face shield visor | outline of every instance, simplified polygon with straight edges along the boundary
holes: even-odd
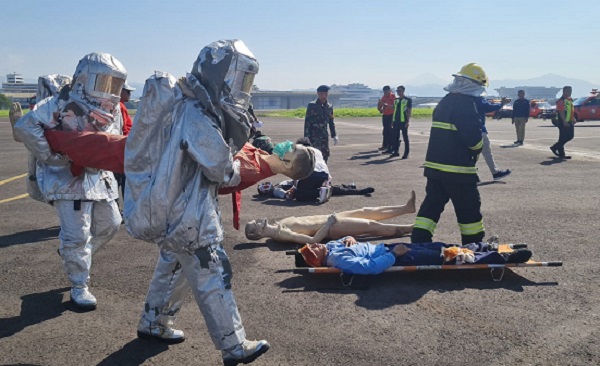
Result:
[[[90,74],[88,78],[88,83],[86,91],[89,95],[96,98],[107,99],[115,102],[115,103],[119,101],[122,88],[125,82],[125,79],[105,74]]]
[[[242,41],[236,40],[233,45],[235,49],[235,54],[224,81],[230,90],[230,95],[234,103],[245,109],[249,108],[250,93],[254,84],[254,78],[258,71],[258,63],[251,52]]]

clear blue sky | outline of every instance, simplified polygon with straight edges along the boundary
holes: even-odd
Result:
[[[465,63],[477,62],[483,66],[491,79],[526,79],[549,73],[586,80],[600,85],[600,0],[451,1],[442,0],[384,1],[358,0],[341,1],[285,0],[164,0],[132,1],[36,0],[24,1],[10,0],[1,2],[0,75],[16,71],[31,80],[48,73],[72,74],[79,59],[90,51],[110,52],[126,66],[130,81],[142,83],[154,70],[168,71],[178,77],[188,71],[203,46],[217,39],[242,39],[259,59],[260,71],[254,82],[262,89],[290,89],[313,88],[321,84],[342,84],[360,81],[376,89],[387,84],[403,83],[423,74],[431,74],[445,81]]]

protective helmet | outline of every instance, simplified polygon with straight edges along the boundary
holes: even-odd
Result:
[[[119,103],[121,91],[127,77],[127,72],[121,62],[111,55],[106,53],[90,53],[80,60],[73,76],[73,90],[79,89],[78,86],[82,88],[84,93],[87,98],[110,100],[114,103]]]
[[[475,63],[470,63],[463,66],[458,73],[451,75],[455,77],[459,76],[467,78],[487,87],[489,85],[489,81],[485,72],[482,67]]]
[[[258,73],[259,65],[254,55],[241,40],[221,40],[212,43],[203,48],[200,52],[193,66],[192,72],[208,90],[211,97],[220,102],[224,101],[230,104],[234,104],[247,110],[250,104],[250,92],[252,89],[255,75]]]
[[[274,187],[272,183],[270,182],[263,182],[258,185],[258,194],[261,195],[267,195],[271,194],[274,190]]]
[[[222,40],[211,43],[202,49],[193,65],[191,74],[199,81],[210,99],[210,109],[216,109],[217,114],[222,112],[221,129],[225,141],[233,140],[233,145],[239,149],[247,142],[251,134],[253,118],[248,111],[250,104],[250,93],[252,89],[255,76],[259,68],[256,58],[241,40]]]

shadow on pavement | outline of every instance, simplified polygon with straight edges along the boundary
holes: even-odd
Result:
[[[350,160],[357,160],[362,159],[364,160],[369,159],[373,157],[381,157],[382,155],[381,151],[376,150],[374,151],[370,151],[360,152],[356,153],[349,158],[347,159]]]
[[[482,181],[477,183],[477,186],[483,186],[497,184],[506,184],[506,182],[504,181],[497,181],[491,180],[493,181]]]
[[[537,283],[529,280],[517,274],[510,269],[506,269],[503,280],[497,282],[493,281],[490,272],[486,270],[427,271],[408,273],[387,273],[376,276],[358,276],[342,278],[335,274],[328,275],[322,274],[302,275],[286,279],[278,284],[283,288],[283,292],[302,292],[315,291],[323,293],[354,293],[359,296],[355,304],[361,307],[374,310],[383,309],[396,305],[405,305],[417,301],[430,291],[442,292],[459,291],[467,289],[488,290],[503,289],[518,292],[523,292],[525,286],[557,286],[558,282],[545,282]],[[351,279],[350,286],[346,286]]]
[[[99,366],[128,365],[140,365],[149,359],[169,349],[167,345],[158,341],[153,341],[143,340],[136,338],[123,346],[121,349],[115,352],[97,364]]]
[[[253,242],[241,243],[234,246],[232,250],[246,250],[260,248],[267,246],[270,251],[277,252],[293,250],[296,250],[302,246],[295,243],[289,243],[279,242],[275,240],[269,238],[264,242]]]
[[[559,164],[568,161],[565,159],[561,159],[556,157],[547,158],[550,159],[545,161],[540,162],[540,165],[546,166],[550,166],[555,164]]]
[[[291,207],[304,206],[315,206],[319,204],[311,201],[298,201],[294,199],[282,199],[270,196],[255,195],[252,197],[252,201],[261,203],[266,205],[277,206],[287,206]]]
[[[275,206],[287,206],[291,207],[304,206],[318,206],[319,204],[315,201],[316,202],[310,201],[300,201],[284,199],[280,199],[274,198],[275,199],[271,199],[262,201],[262,204],[266,205]]]
[[[55,239],[57,239],[61,228],[57,226],[48,228],[25,231],[21,232],[0,237],[0,248],[3,248],[15,245],[33,243],[45,241]]]
[[[406,160],[407,159],[402,159],[399,157],[392,157],[388,156],[382,159],[367,161],[359,165],[376,165],[390,163],[390,162]]]
[[[56,289],[45,292],[26,295],[22,297],[21,311],[19,316],[8,318],[0,318],[0,339],[14,335],[27,327],[33,325],[58,317],[68,308],[62,301],[64,292],[71,288],[66,288]]]

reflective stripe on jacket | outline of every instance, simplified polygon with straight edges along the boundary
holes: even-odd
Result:
[[[394,101],[394,117],[393,122],[399,122],[403,123],[407,121],[407,110],[412,107],[412,99],[405,97],[403,98],[399,98]]]
[[[572,122],[573,120],[573,108],[574,110],[573,102],[571,98],[565,98],[564,100],[565,114],[565,118],[567,122]]]
[[[479,181],[475,165],[477,157],[483,146],[480,117],[475,102],[475,97],[454,93],[448,93],[439,103],[434,111],[432,124],[426,158],[424,175],[429,178],[444,180],[457,183],[469,183]]]

